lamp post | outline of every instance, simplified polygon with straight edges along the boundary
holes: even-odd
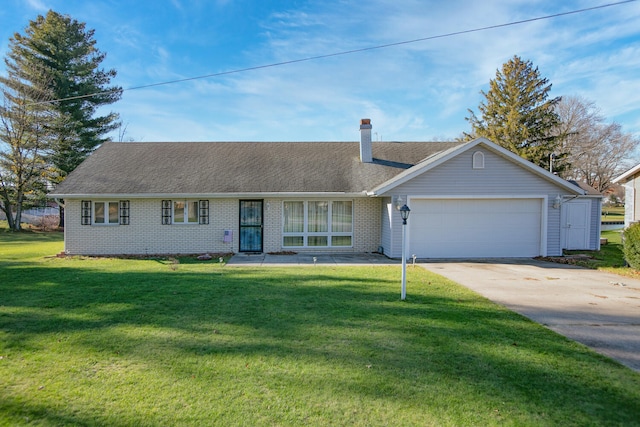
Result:
[[[410,212],[410,208],[405,204],[399,209],[403,223],[402,249],[402,281],[401,296],[401,300],[406,300],[406,243],[406,230],[407,220],[409,216]]]

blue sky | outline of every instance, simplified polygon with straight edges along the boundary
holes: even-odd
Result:
[[[476,111],[489,82],[503,63],[516,55],[533,62],[553,85],[552,96],[579,95],[596,103],[608,120],[622,124],[624,131],[640,136],[640,1],[612,7],[535,22],[320,59],[125,92],[121,100],[108,108],[119,112],[126,129],[125,140],[146,141],[357,141],[360,118],[372,118],[374,139],[406,141],[450,140],[469,130],[467,108]],[[281,1],[249,0],[4,0],[0,12],[0,56],[5,57],[12,33],[23,32],[29,21],[51,9],[83,22],[94,29],[98,47],[108,54],[103,66],[119,71],[114,83],[129,88],[423,38],[523,20],[606,4],[617,0],[556,1],[552,0],[433,1],[421,0],[303,0]]]

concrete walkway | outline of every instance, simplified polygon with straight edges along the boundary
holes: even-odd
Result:
[[[400,261],[390,259],[383,255],[375,253],[358,253],[336,254],[294,254],[288,255],[256,254],[238,253],[228,261],[227,266],[297,266],[332,265],[336,266],[340,265],[345,266],[354,265],[400,265]]]
[[[571,339],[582,343],[596,351],[614,359],[640,373],[640,280],[572,266],[528,259],[494,259],[474,261],[464,260],[429,261],[419,264],[428,270],[448,278]]]

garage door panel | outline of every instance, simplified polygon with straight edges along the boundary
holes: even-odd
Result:
[[[435,258],[468,257],[527,257],[540,255],[541,223],[541,199],[445,199],[443,200],[412,200],[409,234],[410,252],[420,257]]]

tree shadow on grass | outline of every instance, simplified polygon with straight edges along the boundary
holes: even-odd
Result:
[[[317,268],[218,269],[209,272],[182,270],[109,271],[78,266],[47,268],[17,263],[10,265],[0,286],[0,330],[4,335],[3,351],[14,354],[42,352],[38,338],[54,334],[60,337],[73,336],[73,344],[107,358],[117,356],[150,365],[179,380],[193,374],[193,365],[172,362],[183,359],[205,364],[229,357],[269,360],[273,367],[260,375],[260,382],[270,379],[288,384],[301,379],[288,368],[276,369],[280,363],[299,361],[347,372],[332,376],[328,370],[308,373],[304,378],[309,396],[328,387],[333,393],[399,402],[434,401],[442,383],[449,384],[461,395],[450,400],[463,406],[462,397],[482,396],[482,401],[506,404],[546,414],[545,421],[604,424],[633,424],[640,413],[640,399],[615,383],[615,372],[625,371],[618,365],[448,281],[437,279],[422,270],[409,270],[411,291],[408,301],[400,302],[396,268]],[[598,382],[580,372],[596,369],[605,369]],[[0,407],[14,404],[7,396]],[[629,379],[640,385],[638,377]]]

